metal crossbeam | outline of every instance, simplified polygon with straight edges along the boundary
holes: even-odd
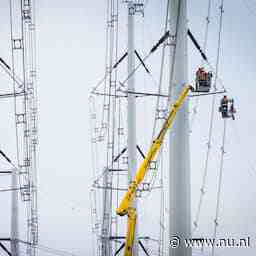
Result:
[[[4,244],[0,242],[0,246],[3,250],[4,251],[10,256],[12,256],[11,252],[3,245]]]

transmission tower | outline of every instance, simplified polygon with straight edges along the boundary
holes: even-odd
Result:
[[[6,246],[0,247],[9,255],[19,255],[18,243],[27,245],[26,255],[33,256],[36,254],[36,246],[38,242],[38,224],[37,201],[37,143],[38,145],[37,112],[36,68],[35,27],[35,8],[33,0],[9,0],[10,16],[12,64],[8,65],[3,59],[1,62],[1,66],[10,77],[13,83],[13,92],[1,96],[1,98],[9,98],[14,100],[14,113],[16,136],[16,159],[10,159],[6,156],[6,160],[12,165],[12,191],[20,191],[20,198],[26,209],[26,218],[25,222],[27,226],[26,234],[26,238],[20,239],[18,229],[19,224],[18,219],[18,206],[20,205],[18,194],[14,192],[12,194],[12,211],[11,236],[6,238],[1,238],[1,242],[11,242],[11,252],[9,252]]]
[[[92,89],[90,100],[90,105],[93,165],[94,173],[94,178],[93,187],[91,192],[92,216],[94,238],[94,255],[100,256],[121,255],[125,246],[126,224],[127,219],[116,215],[116,210],[123,194],[126,190],[133,178],[137,168],[136,158],[141,161],[145,156],[141,146],[136,139],[136,127],[140,124],[136,124],[136,102],[145,95],[139,93],[141,88],[136,88],[135,82],[135,74],[138,63],[146,69],[141,72],[149,72],[143,61],[143,57],[136,47],[136,42],[135,38],[138,33],[138,19],[143,19],[144,15],[144,1],[140,0],[128,1],[122,1],[122,5],[118,6],[120,1],[116,0],[108,0],[107,5],[106,47],[105,66],[105,75],[101,81]],[[145,235],[144,227],[135,231],[135,238],[134,255],[138,255],[141,250],[142,253],[148,253],[154,251],[161,251],[157,255],[162,255],[162,250],[163,238],[156,238],[155,233],[152,237]],[[136,197],[138,201],[153,191],[162,189],[161,179],[155,182],[158,165],[158,160],[152,161],[148,178],[142,184],[137,191]],[[127,42],[126,48],[118,44],[120,33],[119,28],[122,28],[119,21],[122,18],[128,23],[126,34]],[[150,53],[151,55],[164,40],[156,38],[155,43]],[[160,117],[160,113],[157,112],[156,118],[157,122],[162,123],[165,116]],[[121,12],[121,7],[124,9],[125,17],[119,17]],[[136,210],[140,215],[140,209]],[[163,226],[160,231],[162,234]],[[166,32],[164,39],[166,39]]]

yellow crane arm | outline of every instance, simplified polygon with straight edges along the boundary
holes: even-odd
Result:
[[[172,125],[177,112],[180,107],[183,103],[187,96],[190,90],[193,90],[193,87],[189,85],[185,85],[180,94],[178,98],[171,108],[167,118],[163,125],[163,126],[156,139],[152,143],[150,148],[144,159],[140,165],[135,175],[134,179],[129,186],[129,187],[117,209],[116,213],[121,216],[128,214],[128,209],[132,207],[132,203],[134,199],[136,194],[136,190],[138,186],[143,180],[145,176],[151,161],[152,161],[158,152],[162,144],[167,131]]]
[[[125,245],[124,256],[132,256],[132,251],[134,239],[135,229],[137,216],[136,215],[136,209],[132,207],[129,207],[127,211],[128,213],[127,230],[126,238],[125,243]]]

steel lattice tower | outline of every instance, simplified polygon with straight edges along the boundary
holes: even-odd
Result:
[[[19,255],[19,243],[27,244],[27,255],[32,256],[36,255],[36,246],[38,243],[38,224],[37,201],[37,151],[38,137],[37,118],[38,120],[36,77],[36,58],[35,35],[35,8],[33,0],[9,0],[10,14],[11,36],[12,63],[10,66],[3,60],[1,66],[11,78],[13,82],[13,92],[2,96],[2,98],[11,98],[14,102],[14,109],[16,133],[16,160],[12,159],[6,159],[12,166],[12,203],[11,234],[10,238],[0,240],[11,242],[11,250],[10,254],[14,256]],[[25,240],[20,238],[18,230],[19,222],[18,206],[21,205],[18,198],[21,198],[22,203],[26,209],[26,218],[25,222],[27,227]],[[20,197],[18,197],[18,189],[20,192]]]

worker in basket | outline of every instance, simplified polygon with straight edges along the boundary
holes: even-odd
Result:
[[[210,72],[206,72],[204,68],[200,66],[196,73],[196,91],[199,92],[209,92],[211,87],[212,73]]]
[[[224,96],[221,100],[221,101],[219,109],[220,113],[221,111],[222,117],[223,118],[230,118],[230,117],[234,120],[235,118],[234,113],[235,115],[236,111],[234,107],[234,101],[233,99],[229,99],[225,94]]]

